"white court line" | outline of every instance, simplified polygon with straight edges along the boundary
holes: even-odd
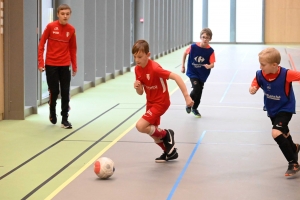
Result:
[[[227,106],[219,105],[221,106],[215,105],[200,105],[200,107],[205,107],[220,108],[234,108],[249,109],[262,110],[262,107],[255,107],[239,106]],[[184,105],[179,104],[173,105],[175,104],[171,104],[171,106],[178,106],[182,107]],[[300,108],[295,110],[297,111],[295,112],[300,112]]]
[[[204,83],[207,84],[228,84],[228,82],[206,82],[208,83]],[[252,84],[248,82],[249,83],[230,83],[233,85],[245,85],[245,84],[250,86]]]
[[[262,110],[262,107],[253,107],[239,106],[225,106],[211,105],[200,105],[200,107],[206,107],[221,108],[235,108],[250,109],[255,109]],[[181,105],[172,105],[175,106],[183,106]]]
[[[236,70],[236,71],[230,82],[225,91],[220,101],[221,104],[222,102],[225,97],[227,93],[235,78],[239,70]]]

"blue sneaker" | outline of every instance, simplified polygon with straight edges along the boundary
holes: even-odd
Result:
[[[191,112],[191,107],[186,106],[186,111],[189,115]]]
[[[195,117],[197,118],[201,118],[201,114],[199,113],[197,109],[192,109],[192,111]]]

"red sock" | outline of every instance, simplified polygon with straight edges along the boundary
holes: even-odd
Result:
[[[166,150],[164,145],[163,142],[159,142],[161,143],[156,143],[157,145],[161,147],[164,152]]]
[[[166,133],[166,131],[162,129],[156,128],[155,129],[155,130],[153,134],[150,136],[152,136],[156,137],[161,138],[165,137]]]

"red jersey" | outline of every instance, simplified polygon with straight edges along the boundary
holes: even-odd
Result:
[[[300,81],[300,72],[291,70],[288,70],[287,73],[286,77],[285,90],[285,91],[288,96],[290,87],[291,82],[296,81]],[[278,70],[276,74],[266,74],[262,71],[263,76],[267,81],[271,81],[275,79],[276,79],[280,72],[280,67],[278,67]],[[255,86],[255,87],[259,88],[259,86],[256,77],[255,77],[252,82],[251,86]]]
[[[170,100],[167,83],[166,80],[170,78],[169,77],[171,72],[167,70],[164,70],[159,64],[154,61],[149,59],[147,64],[144,68],[140,66],[136,66],[135,69],[136,80],[139,80],[143,86],[146,94],[147,104],[148,105],[156,105],[169,106],[170,104]]]
[[[46,65],[55,66],[69,66],[72,62],[72,68],[75,73],[77,70],[77,56],[76,58],[77,47],[75,29],[72,25],[68,24],[64,25],[60,24],[58,20],[48,24],[45,29],[40,40],[38,48],[38,67],[41,68]],[[44,51],[44,47],[47,40],[48,40],[47,45],[47,49],[45,63],[43,57]]]
[[[215,63],[216,62],[215,57],[215,53],[213,52],[210,57],[209,59],[209,63]],[[186,54],[190,54],[191,46],[189,46],[185,51]],[[197,42],[196,45],[200,47],[201,47],[200,44],[200,42]],[[208,44],[206,48],[210,48],[210,44],[209,46]]]

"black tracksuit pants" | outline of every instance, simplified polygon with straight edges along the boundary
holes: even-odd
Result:
[[[45,67],[46,71],[46,75],[49,93],[49,100],[50,112],[52,113],[56,113],[56,103],[59,93],[61,94],[61,115],[64,121],[68,119],[69,106],[70,96],[70,91],[71,71],[70,66],[52,66],[46,65]]]

